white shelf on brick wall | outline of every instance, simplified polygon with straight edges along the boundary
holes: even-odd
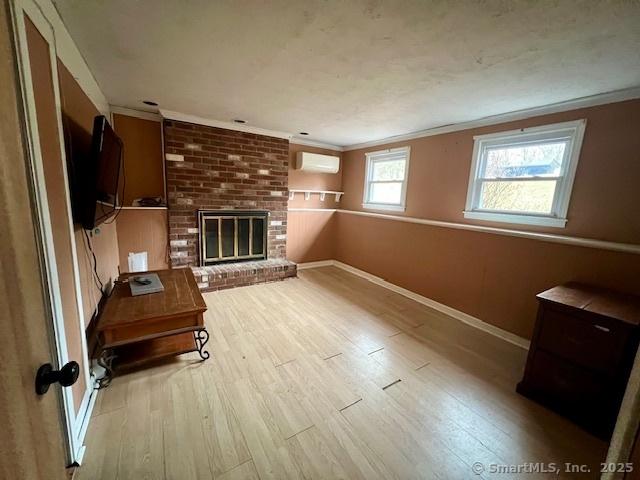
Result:
[[[343,192],[336,191],[316,190],[289,189],[289,200],[293,200],[296,193],[304,193],[305,200],[309,200],[312,194],[319,194],[320,200],[324,201],[327,194],[335,195],[335,201],[340,203],[341,196],[345,193]]]

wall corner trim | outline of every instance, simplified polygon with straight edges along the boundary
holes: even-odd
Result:
[[[324,260],[315,262],[299,263],[297,267],[300,270],[330,266],[334,266],[348,272],[402,295],[424,305],[434,309],[468,325],[483,331],[512,344],[524,349],[528,350],[530,345],[530,341],[526,339],[488,323],[473,316],[453,308],[389,282],[368,272],[336,260]]]

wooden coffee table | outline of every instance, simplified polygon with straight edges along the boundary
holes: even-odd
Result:
[[[136,296],[132,296],[128,282],[129,277],[141,275],[145,273],[127,274],[121,275],[112,294],[108,299],[97,326],[97,333],[99,352],[98,363],[106,369],[108,377],[105,383],[112,377],[114,368],[131,367],[164,357],[196,351],[204,361],[211,355],[203,348],[210,337],[204,325],[203,315],[207,308],[190,268],[155,271],[164,287],[164,292]]]

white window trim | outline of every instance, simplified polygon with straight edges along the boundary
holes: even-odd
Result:
[[[470,172],[464,218],[477,220],[564,228],[567,222],[567,213],[576,172],[586,125],[586,119],[496,133],[474,136],[474,145],[472,163]],[[482,164],[485,149],[489,146],[508,142],[512,140],[518,143],[537,140],[542,141],[546,139],[550,140],[557,139],[560,135],[570,138],[559,180],[551,211],[556,213],[551,215],[482,210],[477,208],[480,191],[480,183],[478,179]]]
[[[373,210],[400,211],[405,211],[406,205],[407,186],[410,161],[410,147],[406,146],[392,149],[389,149],[365,153],[366,160],[363,195],[363,208]],[[372,168],[372,164],[376,157],[386,154],[394,154],[396,153],[405,153],[406,158],[404,176],[402,180],[401,197],[400,203],[397,204],[381,203],[368,202],[369,188],[371,180]]]

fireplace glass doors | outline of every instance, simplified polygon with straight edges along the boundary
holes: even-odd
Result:
[[[261,259],[265,259],[267,250],[267,228],[268,212],[260,211],[243,212],[239,211],[199,211],[200,255],[200,262],[201,266],[209,265],[226,262]]]

